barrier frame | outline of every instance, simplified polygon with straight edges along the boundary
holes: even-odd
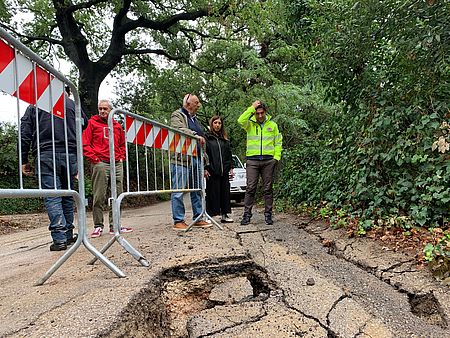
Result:
[[[86,228],[86,208],[87,202],[85,196],[84,167],[83,161],[82,128],[83,120],[81,112],[81,102],[77,89],[74,84],[57,70],[0,27],[0,37],[9,47],[13,48],[16,56],[20,53],[32,63],[34,78],[36,77],[36,65],[38,65],[71,89],[74,98],[75,106],[76,141],[77,157],[78,181],[78,191],[71,189],[63,190],[51,189],[42,189],[39,177],[39,189],[24,189],[21,168],[22,164],[21,157],[21,143],[19,107],[20,94],[17,78],[17,60],[14,58],[15,73],[16,77],[13,81],[17,90],[17,107],[18,123],[19,175],[20,189],[0,189],[0,198],[31,198],[60,197],[69,196],[73,197],[77,210],[78,222],[78,237],[75,243],[69,248],[64,253],[49,269],[45,274],[34,283],[35,286],[44,284],[61,265],[66,262],[71,255],[83,244],[91,253],[119,277],[125,277],[125,274],[93,246],[88,239]],[[37,96],[36,101],[33,105],[36,110],[36,114],[39,108]],[[65,115],[65,93],[64,95],[64,113]],[[55,169],[55,161],[53,161],[53,168]],[[40,163],[40,157],[38,157],[38,163]],[[50,103],[52,103],[50,93]],[[66,135],[66,145],[67,143],[67,133]],[[55,153],[53,150],[53,157]]]
[[[205,191],[205,184],[203,180],[204,164],[203,147],[197,155],[200,160],[199,162],[200,166],[198,170],[198,180],[202,186],[198,188],[173,189],[170,185],[169,189],[157,190],[152,190],[132,192],[126,191],[117,196],[117,183],[115,159],[114,134],[113,122],[115,115],[121,115],[125,117],[128,116],[139,121],[163,128],[177,135],[180,135],[198,142],[198,137],[184,133],[178,129],[163,124],[119,108],[116,108],[111,111],[108,117],[108,132],[110,156],[110,170],[111,192],[110,204],[112,208],[114,236],[99,250],[103,255],[116,241],[142,265],[147,267],[151,265],[120,233],[121,222],[120,221],[121,215],[120,211],[122,202],[125,197],[162,194],[164,193],[189,192],[200,191],[201,195],[202,211],[188,226],[188,228],[179,232],[186,232],[190,231],[196,222],[204,216],[208,219],[217,227],[221,230],[225,229],[212,217],[206,212]],[[171,167],[170,146],[168,151],[169,167],[169,172]],[[126,164],[128,169],[128,148],[126,145],[127,153]],[[88,264],[94,264],[96,260],[95,256]],[[126,141],[127,144],[127,131],[124,130]],[[172,182],[172,173],[169,173],[170,177],[170,182]]]

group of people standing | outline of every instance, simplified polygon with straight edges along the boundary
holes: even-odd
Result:
[[[231,211],[230,200],[230,187],[229,178],[234,176],[232,153],[222,117],[215,115],[209,120],[209,131],[204,133],[196,117],[197,111],[201,104],[197,96],[193,94],[187,94],[183,100],[183,106],[178,110],[172,113],[171,122],[172,126],[186,133],[197,137],[201,145],[206,145],[206,159],[204,169],[204,176],[206,180],[206,211],[211,216],[221,215],[221,223],[234,222],[229,216]],[[249,225],[251,218],[259,177],[262,177],[263,185],[265,223],[269,225],[273,224],[272,212],[273,208],[273,181],[275,168],[281,157],[282,147],[282,136],[276,124],[267,113],[267,106],[258,99],[238,118],[238,122],[247,133],[246,167],[247,185],[244,203],[244,213],[240,225]],[[188,228],[184,218],[185,212],[183,201],[183,193],[172,193],[172,211],[175,230],[184,230]],[[211,227],[210,223],[205,220],[199,219],[201,215],[201,196],[199,192],[190,192],[193,214],[194,226],[201,227]],[[184,177],[193,181],[198,177],[198,166],[194,164],[193,177],[189,177],[189,169]],[[187,182],[177,182],[174,189],[182,189],[186,187]],[[174,167],[173,170],[186,170],[186,169]],[[178,167],[186,167],[179,163]]]
[[[221,216],[221,223],[235,222],[229,216],[231,212],[229,179],[234,175],[231,147],[222,116],[216,115],[209,120],[209,130],[205,133],[195,114],[201,105],[198,95],[186,94],[181,108],[171,114],[171,126],[198,139],[198,147],[204,147],[206,156],[203,174],[201,171],[201,159],[196,156],[191,156],[188,168],[187,162],[180,162],[175,157],[171,159],[172,189],[184,189],[188,186],[201,188],[203,176],[206,180],[206,211],[211,216]],[[74,102],[66,95],[66,122],[32,106],[28,107],[21,121],[21,153],[23,174],[29,176],[35,174],[40,177],[43,189],[72,189],[77,172],[75,109]],[[275,167],[281,156],[282,146],[282,138],[277,125],[266,112],[267,108],[263,102],[256,101],[239,117],[238,122],[247,133],[247,188],[244,201],[245,205],[241,225],[250,224],[259,176],[262,178],[265,207],[264,211],[266,224],[273,224],[272,214],[273,198],[272,186]],[[83,134],[82,138],[84,155],[92,165],[93,212],[94,230],[90,236],[94,238],[102,235],[104,226],[103,212],[111,195],[109,142],[108,137],[108,117],[112,109],[111,103],[107,100],[100,100],[98,104],[98,115],[94,115],[88,120],[82,111]],[[53,242],[50,247],[51,252],[64,250],[76,241],[77,235],[73,233],[73,199],[70,195],[61,197],[45,197],[45,204],[50,222],[49,227]],[[120,124],[113,120],[114,136],[114,154],[117,196],[123,192],[123,164],[126,154],[126,143],[124,130]],[[173,230],[184,230],[188,228],[185,218],[185,210],[182,192],[172,192],[171,199]],[[190,192],[193,215],[193,227],[207,228],[212,226],[210,221],[203,219],[202,196],[201,189]],[[30,152],[40,161],[33,173],[28,157]],[[111,207],[109,213],[109,231],[113,234],[113,221]],[[132,232],[133,228],[119,227],[119,233]]]
[[[66,87],[67,94],[65,98],[65,119],[56,117],[49,113],[30,105],[21,119],[21,146],[22,172],[26,177],[35,174],[40,178],[42,189],[74,189],[75,179],[77,175],[77,156],[75,102],[69,97],[70,93]],[[98,104],[98,115],[94,115],[88,120],[83,111],[81,112],[83,133],[82,138],[84,155],[92,165],[93,217],[94,229],[90,237],[98,237],[102,235],[104,225],[103,212],[111,195],[110,188],[110,160],[108,134],[108,116],[112,109],[111,103],[107,100],[100,100]],[[72,196],[45,197],[45,205],[49,219],[49,228],[53,242],[50,246],[50,251],[63,251],[77,240],[77,234],[73,234],[74,224],[74,202]],[[117,195],[121,194],[123,187],[123,161],[125,157],[125,136],[122,126],[114,120],[113,124],[114,132],[115,158]],[[109,232],[113,233],[113,225],[112,210],[109,209]],[[35,158],[35,170],[31,166],[29,160],[30,152]],[[124,233],[133,231],[133,228],[121,227],[119,231]]]

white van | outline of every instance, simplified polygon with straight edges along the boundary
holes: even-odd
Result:
[[[234,200],[239,204],[245,196],[246,186],[246,170],[244,166],[240,160],[236,155],[232,155],[234,166],[234,176],[232,179],[230,176],[230,200]]]

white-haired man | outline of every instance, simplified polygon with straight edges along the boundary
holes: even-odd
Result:
[[[100,100],[98,104],[98,114],[91,117],[87,127],[83,134],[83,149],[85,157],[93,164],[92,175],[93,207],[93,212],[94,230],[91,235],[92,238],[99,237],[102,235],[104,224],[103,212],[106,207],[108,198],[111,196],[110,187],[110,158],[108,134],[108,117],[112,109],[112,106],[109,100]],[[126,157],[125,143],[126,144],[124,131],[121,125],[117,122],[113,120],[114,140],[114,150],[115,158],[117,197],[123,192],[123,161]],[[109,221],[110,233],[113,234],[113,228],[112,209],[109,207]],[[124,233],[133,231],[132,228],[121,227],[119,232]]]
[[[197,137],[202,146],[205,142],[203,128],[197,120],[196,113],[201,104],[197,96],[193,94],[186,94],[183,100],[183,106],[179,109],[173,112],[171,116],[171,123],[172,127],[176,128],[185,133]],[[188,168],[188,161],[179,161],[174,158],[172,162],[172,189],[185,189],[187,186],[196,188],[201,186],[203,174],[200,167],[200,161],[196,156],[191,156],[189,164],[193,166]],[[188,226],[185,221],[185,209],[182,192],[171,193],[171,198],[173,225],[173,230],[186,230]],[[191,203],[193,214],[193,219],[196,220],[202,213],[202,204],[201,191],[190,192]],[[198,219],[194,225],[196,227],[206,228],[211,227],[211,224],[204,220]]]

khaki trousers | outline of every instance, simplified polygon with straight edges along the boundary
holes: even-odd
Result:
[[[108,200],[111,196],[110,173],[110,163],[101,162],[94,165],[92,174],[93,194],[93,215],[94,227],[104,227],[104,219],[103,212],[106,208]],[[115,162],[116,172],[116,191],[118,197],[123,191],[123,162]],[[111,229],[113,225],[112,208],[110,205],[109,210],[109,223]]]

